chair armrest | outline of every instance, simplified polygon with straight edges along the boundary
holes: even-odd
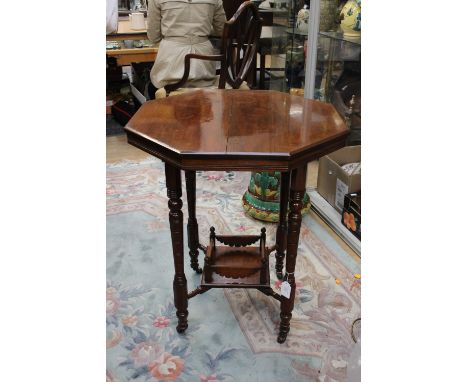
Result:
[[[164,88],[168,96],[170,92],[171,92],[183,86],[188,79],[190,71],[190,59],[195,58],[193,59],[198,59],[210,61],[222,61],[223,57],[222,55],[203,55],[190,53],[185,56],[184,65],[184,72],[183,76],[181,80],[175,83],[164,86]]]

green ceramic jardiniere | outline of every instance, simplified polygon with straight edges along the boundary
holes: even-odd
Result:
[[[280,182],[281,172],[252,172],[251,178],[249,184],[248,190],[244,194],[242,201],[245,212],[256,219],[267,222],[279,222],[280,198]],[[310,199],[306,192],[303,199],[303,205],[302,214],[304,214],[310,209]]]

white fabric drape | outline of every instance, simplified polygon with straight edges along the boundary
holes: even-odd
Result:
[[[118,0],[106,0],[106,34],[117,32],[118,26]]]

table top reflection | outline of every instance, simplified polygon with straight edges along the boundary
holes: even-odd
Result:
[[[342,147],[349,130],[333,105],[273,91],[225,90],[212,89],[193,91],[160,100],[145,102],[125,128],[130,143],[164,160],[169,159],[179,167],[186,168],[187,160],[196,167],[195,161],[218,159],[211,164],[219,170],[226,162],[239,161],[239,165],[242,169],[253,168],[253,162],[271,161],[270,165],[280,170],[290,168],[293,162],[316,159],[322,152],[332,146]]]

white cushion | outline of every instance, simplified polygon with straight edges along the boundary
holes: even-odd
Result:
[[[192,91],[194,91],[202,89],[217,89],[219,84],[219,75],[218,77],[217,75],[216,80],[212,87],[202,88],[180,88],[171,92],[168,96],[173,96],[181,94]],[[155,96],[156,99],[166,98],[166,90],[163,88],[161,88],[156,91]],[[244,80],[238,89],[245,90],[250,90],[250,89],[246,82]],[[226,85],[226,89],[232,89],[232,88],[227,82]]]

